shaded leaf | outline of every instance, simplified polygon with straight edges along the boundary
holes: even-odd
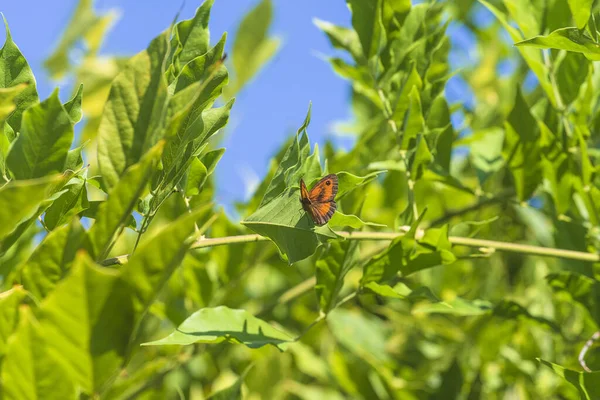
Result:
[[[555,373],[573,385],[578,390],[581,399],[592,400],[600,397],[600,372],[593,372],[591,373],[574,371],[553,363],[540,359],[538,359],[541,363],[551,369]]]
[[[354,267],[358,261],[357,257],[359,250],[358,246],[359,242],[355,240],[341,242],[337,241],[332,242],[328,247],[326,255],[317,261],[315,274],[316,280],[315,291],[319,302],[320,308],[323,313],[328,313],[336,304],[339,293],[342,288],[346,274]]]
[[[58,197],[46,211],[44,218],[44,223],[49,230],[52,230],[56,227],[70,221],[72,216],[80,213],[89,207],[86,184],[86,179],[79,177],[73,177],[64,188],[66,191]]]

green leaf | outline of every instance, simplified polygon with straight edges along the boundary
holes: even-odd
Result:
[[[146,154],[140,162],[128,168],[118,182],[109,193],[107,200],[99,205],[95,223],[91,228],[88,235],[90,243],[88,248],[92,249],[93,256],[100,260],[106,258],[115,234],[122,228],[127,225],[132,213],[156,166],[161,156],[164,146],[164,142],[160,142]]]
[[[4,239],[14,230],[18,227],[19,223],[26,219],[36,212],[41,203],[51,195],[50,190],[59,180],[55,177],[46,177],[33,180],[21,181],[12,181],[0,188],[0,222],[0,242]]]
[[[539,139],[539,127],[519,89],[517,89],[517,95],[515,104],[505,124],[505,141],[503,151],[503,155],[506,161],[515,181],[515,187],[519,200],[524,201],[531,197],[542,181],[542,174],[540,158],[541,156],[541,147]]]
[[[379,54],[381,43],[385,41],[385,32],[383,28],[382,15],[382,0],[347,0],[347,3],[352,12],[352,25],[359,37],[365,59],[369,59],[373,56]]]
[[[567,52],[556,70],[556,79],[560,94],[565,105],[569,105],[575,101],[579,94],[579,91],[582,85],[586,80],[590,70],[591,65],[587,61],[580,53]]]
[[[62,35],[59,43],[54,51],[44,62],[44,66],[48,71],[53,80],[57,80],[63,78],[72,68],[70,60],[70,53],[82,40],[85,44],[87,52],[94,54],[98,51],[104,37],[111,26],[118,16],[116,11],[109,11],[103,15],[98,15],[94,10],[93,1],[87,0],[79,0],[77,6],[65,30]]]
[[[82,104],[83,84],[80,84],[76,93],[73,98],[63,105],[68,114],[74,124],[80,121],[82,117]]]
[[[98,134],[98,164],[106,188],[109,189],[115,186],[126,169],[137,162],[162,138],[168,101],[167,84],[164,74],[164,62],[168,50],[167,31],[153,40],[147,49],[133,56],[113,81],[100,123]]]
[[[133,329],[135,316],[130,294],[125,283],[120,278],[119,271],[96,266],[85,253],[81,252],[77,255],[70,272],[42,302],[37,313],[41,329],[44,334],[49,353],[58,357],[71,378],[88,394],[99,392],[109,380],[113,378],[122,365]]]
[[[3,385],[3,399],[31,400],[42,399],[68,399],[76,397],[76,389],[63,364],[63,354],[52,353],[48,342],[53,338],[48,338],[29,308],[23,307],[21,311],[19,326],[15,334],[9,340],[1,374]]]
[[[188,173],[185,192],[185,196],[189,197],[191,196],[198,195],[200,191],[208,176],[208,172],[206,167],[199,158],[194,158],[191,163]]]
[[[408,106],[407,111],[404,115],[404,120],[400,136],[397,138],[402,150],[412,149],[418,134],[423,133],[425,122],[423,117],[420,97],[418,88],[413,85],[408,97]]]
[[[564,50],[572,52],[582,53],[588,60],[595,61],[600,60],[600,46],[583,31],[581,31],[577,28],[560,28],[545,36],[538,36],[515,43],[515,46],[527,46],[546,49],[548,48],[553,49]]]
[[[24,91],[28,87],[28,83],[22,83],[11,87],[3,88],[5,87],[0,88],[0,122],[3,126],[3,123],[6,119],[17,106],[16,103],[16,97]]]
[[[550,274],[545,278],[553,291],[568,294],[574,301],[583,305],[595,322],[600,325],[600,283],[596,280],[589,277],[572,272],[564,272]]]
[[[590,17],[592,10],[592,6],[595,0],[568,0],[569,6],[572,12],[577,28],[582,29],[586,26]]]
[[[359,37],[355,30],[332,24],[326,21],[323,21],[316,18],[312,21],[318,28],[326,34],[332,46],[338,49],[342,49],[349,52],[357,63],[364,58]]]
[[[355,215],[347,215],[340,212],[336,211],[330,220],[329,225],[333,227],[350,227],[354,229],[360,229],[365,226],[386,227],[386,225],[369,222],[364,221]]]
[[[39,100],[36,88],[36,83],[35,78],[31,69],[25,58],[16,45],[13,40],[6,20],[3,15],[6,32],[6,39],[4,44],[0,51],[0,89],[16,87],[22,84],[26,85],[20,93],[14,97],[14,101],[16,108],[9,116],[4,127],[4,133],[11,142],[15,137],[17,132],[21,132],[21,118],[24,111]]]
[[[456,296],[454,299],[446,301],[427,304],[417,304],[412,310],[412,314],[449,314],[459,316],[477,316],[489,313],[492,309],[491,303],[483,300],[467,300]]]
[[[55,287],[58,282],[65,277],[75,256],[84,235],[84,230],[78,219],[73,219],[72,223],[61,227],[48,234],[36,248],[27,261],[18,268],[17,275],[24,288],[32,294],[39,300],[45,298]]]
[[[529,67],[533,71],[549,99],[553,105],[557,105],[552,85],[549,79],[549,72],[543,61],[541,52],[527,46],[516,46]],[[523,37],[520,31],[511,24],[507,16],[487,1],[483,0],[477,0],[482,4],[497,18],[510,35],[513,41],[516,42],[522,41]]]
[[[204,215],[211,211],[211,207],[204,207],[185,214],[156,233],[152,237],[141,243],[122,270],[122,278],[129,286],[133,294],[133,302],[134,308],[138,314],[143,313],[152,303],[177,266],[179,266],[193,241],[191,237],[196,223]]]
[[[58,197],[46,211],[44,218],[45,225],[50,230],[71,220],[72,216],[78,214],[89,207],[86,184],[86,179],[79,177],[73,177],[64,188],[66,191]]]
[[[326,255],[317,261],[315,274],[316,278],[315,290],[321,311],[326,314],[336,305],[338,295],[343,285],[346,274],[355,266],[358,261],[357,257],[359,252],[358,241],[353,240],[341,242],[335,241],[328,246]]]
[[[368,282],[363,288],[366,292],[370,292],[384,297],[409,300],[410,301],[428,300],[434,303],[438,303],[442,302],[431,290],[430,288],[422,286],[415,289],[410,289],[405,283],[399,283],[392,287],[374,282]]]
[[[213,308],[205,308],[196,312],[189,317],[172,333],[163,339],[143,344],[144,345],[187,345],[195,343],[219,343],[224,341],[243,344],[250,348],[258,348],[270,344],[283,351],[287,342],[293,341],[292,337],[267,323],[255,317],[246,311],[233,309],[223,306]]]
[[[234,400],[242,398],[242,387],[245,378],[252,365],[250,365],[240,376],[233,385],[214,393],[210,395],[207,399],[218,400]]]
[[[286,255],[290,265],[310,256],[315,252],[318,245],[328,238],[337,238],[336,234],[326,225],[320,227],[315,225],[311,218],[303,210],[299,201],[300,197],[299,188],[295,187],[286,191],[281,195],[260,208],[241,223],[260,235],[270,238],[276,245],[282,255]]]
[[[581,399],[590,400],[600,398],[600,372],[593,372],[591,373],[574,371],[561,366],[538,358],[541,363],[551,369],[556,374],[564,379],[578,389],[579,394]]]
[[[355,310],[350,311],[345,309],[337,308],[328,315],[327,322],[329,328],[336,340],[353,353],[366,360],[371,364],[380,366],[391,361],[391,357],[386,348],[386,337],[389,330],[383,323],[372,316],[367,316]]]
[[[199,56],[204,54],[208,51],[210,34],[209,33],[208,24],[210,13],[214,0],[206,0],[197,10],[194,18],[176,24],[174,31],[174,38],[177,43],[174,55],[174,59],[177,64],[182,67],[192,60]]]
[[[370,282],[383,282],[392,279],[399,273],[406,276],[417,271],[445,264],[452,264],[456,259],[451,250],[451,245],[448,239],[448,226],[426,230],[422,238],[415,239],[416,229],[420,220],[416,220],[412,226],[410,231],[406,234],[394,239],[388,248],[365,264],[361,281],[362,287]],[[422,213],[420,218],[424,217]]]
[[[4,292],[0,293],[0,360],[2,359],[6,351],[7,343],[9,338],[16,329],[19,321],[19,315],[18,310],[21,303],[26,295],[26,291],[20,286],[14,286],[13,288]]]
[[[74,137],[73,124],[67,112],[61,103],[56,89],[48,99],[27,109],[23,114],[21,132],[12,145],[7,157],[6,164],[16,179],[32,179],[63,171],[68,152]]]
[[[261,0],[251,11],[247,13],[239,25],[233,44],[232,55],[233,68],[235,75],[235,80],[233,85],[228,91],[228,98],[237,92],[253,78],[264,64],[268,62],[278,50],[280,43],[280,39],[268,37],[268,29],[271,23],[272,17],[272,5],[271,0]]]

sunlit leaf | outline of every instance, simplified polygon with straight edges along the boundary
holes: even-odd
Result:
[[[555,373],[573,385],[578,391],[581,399],[590,400],[600,397],[600,372],[593,372],[591,373],[574,371],[553,363],[540,359],[538,359],[541,363],[551,369]]]
[[[218,343],[224,341],[243,344],[251,348],[258,348],[270,344],[277,347],[282,351],[285,347],[285,343],[292,341],[292,337],[250,314],[244,310],[237,310],[222,306],[214,308],[204,308],[194,313],[181,324],[175,331],[165,338],[152,342],[147,343],[143,345],[187,345],[195,343]]]

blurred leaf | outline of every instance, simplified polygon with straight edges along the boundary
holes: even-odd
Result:
[[[45,298],[49,293],[53,291],[57,283],[64,278],[68,271],[82,240],[84,235],[84,231],[78,219],[73,219],[71,224],[63,226],[49,233],[36,248],[27,261],[19,267],[16,273],[24,287],[28,291],[39,300]]]
[[[464,383],[464,377],[458,359],[455,358],[447,369],[443,372],[441,377],[442,381],[440,386],[436,393],[429,397],[430,400],[441,400],[449,398],[457,398],[460,396],[462,387]]]
[[[381,43],[385,41],[385,31],[383,25],[382,17],[381,13],[382,9],[382,0],[347,0],[347,3],[352,12],[352,25],[359,37],[364,55],[366,59],[370,59],[372,56],[377,55],[380,50]]]
[[[594,0],[568,0],[569,6],[572,12],[576,24],[579,29],[583,29],[588,22],[590,17]]]
[[[579,95],[579,91],[582,85],[586,81],[589,69],[589,64],[585,58],[580,53],[567,52],[557,68],[556,75],[557,84],[564,103],[567,105],[571,104]]]
[[[315,274],[316,278],[315,290],[321,311],[326,314],[336,305],[338,295],[344,283],[344,279],[346,275],[354,266],[358,261],[357,256],[359,252],[358,241],[355,240],[341,242],[335,241],[329,244],[326,255],[317,261]]]
[[[560,28],[545,36],[538,36],[515,43],[515,46],[528,46],[545,49],[546,48],[562,50],[581,53],[589,60],[596,61],[600,60],[600,48],[596,42],[592,39],[584,32],[576,28]]]
[[[600,325],[600,283],[592,278],[572,272],[564,272],[549,274],[546,278],[550,287],[556,292],[562,292],[568,294],[574,301],[583,305],[597,324]]]
[[[542,175],[540,159],[541,155],[541,148],[539,140],[539,127],[519,89],[517,89],[517,95],[515,104],[505,124],[505,140],[503,153],[515,181],[515,187],[519,200],[524,201],[530,198],[542,181]]]
[[[541,363],[553,370],[553,372],[567,381],[577,388],[581,399],[592,400],[600,397],[600,372],[593,372],[591,373],[574,371],[561,366],[538,358]]]
[[[368,282],[363,288],[366,292],[370,292],[384,297],[400,299],[405,299],[411,301],[428,300],[435,303],[438,302],[442,302],[431,290],[430,288],[422,286],[415,289],[411,289],[406,285],[402,283],[398,283],[393,287],[386,285],[382,285],[375,282]]]
[[[8,342],[5,360],[1,373],[3,384],[3,399],[33,400],[38,399],[67,399],[76,397],[76,389],[69,377],[59,354],[53,353],[48,343],[49,339],[29,308],[21,307],[20,318],[18,329]]]
[[[36,211],[41,203],[50,196],[50,189],[57,181],[57,177],[46,177],[33,180],[21,181],[12,181],[0,188],[0,222],[0,242],[4,239],[18,226],[20,222],[29,217]]]
[[[227,97],[231,97],[236,93],[254,77],[263,65],[269,61],[277,51],[280,44],[280,40],[276,38],[271,38],[267,36],[272,17],[272,5],[271,0],[261,0],[251,11],[247,13],[239,25],[234,41],[232,52],[232,61],[235,78],[233,85],[227,91]]]
[[[43,102],[29,108],[23,114],[21,132],[12,145],[6,160],[6,164],[16,179],[32,179],[63,171],[68,152],[74,137],[73,124],[69,115],[61,103],[58,94],[58,90],[55,90],[50,97]]]
[[[292,337],[250,314],[244,310],[237,310],[222,306],[214,308],[205,308],[196,312],[189,317],[172,333],[163,339],[143,344],[144,345],[187,345],[195,343],[219,343],[223,341],[242,344],[250,348],[257,348],[270,344],[283,351],[286,343],[292,341]]]
[[[137,162],[163,137],[164,119],[168,104],[167,84],[164,74],[164,62],[168,50],[167,31],[155,38],[145,50],[132,57],[112,83],[110,93],[103,112],[98,134],[98,163],[105,187],[109,189],[115,186],[126,169]]]
[[[88,232],[89,242],[88,248],[93,249],[92,254],[99,260],[106,258],[115,234],[127,224],[140,196],[145,188],[159,160],[164,147],[164,142],[160,142],[153,148],[149,150],[139,163],[128,168],[109,194],[107,200],[99,205],[95,223]]]
[[[345,309],[337,308],[328,315],[327,323],[336,340],[353,353],[372,364],[383,364],[391,362],[390,356],[385,348],[388,329],[382,322],[371,316],[366,316],[356,311],[350,311]]]
[[[19,321],[19,306],[25,297],[27,292],[20,286],[14,286],[13,288],[7,291],[0,293],[0,360],[2,360],[7,347],[7,343],[9,338],[16,329]]]
[[[236,400],[242,398],[242,386],[248,372],[252,365],[250,365],[240,376],[233,385],[214,393],[210,395],[207,399],[218,400]]]
[[[8,117],[6,124],[3,124],[4,129],[4,133],[11,143],[16,136],[16,132],[21,132],[21,118],[24,111],[32,105],[39,101],[36,86],[36,82],[32,71],[24,56],[16,45],[13,40],[6,20],[3,15],[6,32],[6,39],[4,44],[0,51],[0,84],[0,89],[4,89],[18,87],[22,84],[28,85],[14,97],[14,101],[16,108]]]
[[[84,41],[90,53],[96,53],[98,50],[108,30],[117,16],[116,11],[109,11],[103,15],[97,15],[93,8],[93,0],[79,0],[76,8],[65,30],[62,35],[59,43],[55,50],[44,62],[44,66],[49,72],[52,79],[61,79],[72,67],[69,58],[69,52],[77,45],[79,41]]]
[[[364,58],[360,41],[358,35],[355,30],[332,24],[326,21],[323,21],[316,18],[312,21],[318,28],[326,34],[332,46],[336,48],[348,51],[352,56],[356,62]]]

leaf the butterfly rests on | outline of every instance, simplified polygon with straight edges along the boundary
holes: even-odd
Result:
[[[300,201],[304,210],[310,215],[314,223],[318,225],[324,225],[329,221],[337,209],[337,205],[334,199],[338,191],[338,179],[336,174],[330,174],[321,179],[309,192],[303,180],[300,180],[300,191],[301,196]]]

